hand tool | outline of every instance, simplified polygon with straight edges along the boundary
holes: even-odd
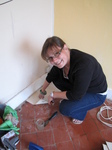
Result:
[[[48,124],[50,120],[54,118],[57,114],[58,112],[57,111],[53,113],[51,117],[47,119],[44,123],[44,127]]]

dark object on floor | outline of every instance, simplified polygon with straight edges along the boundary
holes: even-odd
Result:
[[[31,142],[29,144],[29,150],[45,150],[43,148]]]
[[[15,137],[10,140],[7,138],[4,139],[3,144],[4,142],[4,147],[11,150],[15,150],[16,148],[16,143],[20,142],[19,141],[19,138],[17,136]]]
[[[19,140],[18,136],[17,136],[13,130],[12,130],[8,132],[1,137],[2,147],[6,149],[15,150],[16,148],[17,143],[18,145]]]
[[[0,116],[3,120],[3,116],[4,110],[6,105],[4,104],[0,104]]]
[[[58,111],[54,112],[52,116],[44,122],[44,127],[48,124],[50,120],[54,118],[57,114],[59,112],[56,112]]]

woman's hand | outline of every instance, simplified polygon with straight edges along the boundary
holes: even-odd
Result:
[[[52,98],[50,94],[48,97],[48,103],[49,105],[53,105],[54,101],[53,96]]]
[[[48,93],[44,90],[43,92],[42,90],[42,88],[40,91],[39,98],[41,99],[45,98],[43,97]]]
[[[44,99],[44,95],[40,93],[39,96],[40,99]]]
[[[41,99],[44,99],[44,96],[47,94],[46,89],[49,85],[51,83],[49,83],[45,80],[41,90],[40,89],[40,93],[38,97]]]

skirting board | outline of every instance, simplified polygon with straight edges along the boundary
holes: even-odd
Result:
[[[14,97],[7,102],[6,105],[8,105],[14,109],[15,109],[23,103],[25,102],[23,101],[25,101],[36,91],[43,85],[45,79],[47,74],[45,74],[39,78],[35,81],[29,86]]]
[[[107,94],[107,99],[112,100],[112,89],[109,89],[108,87]]]
[[[41,99],[38,97],[40,93],[40,89],[42,88],[39,89],[29,97],[26,101],[32,104],[33,105],[44,104],[48,103],[48,97],[52,91],[59,91],[53,84],[52,82],[47,89],[47,91],[46,89],[47,93],[44,97],[44,99]]]
[[[44,74],[44,75],[40,77],[40,78],[35,81],[29,86],[17,95],[11,99],[5,104],[8,105],[14,109],[21,105],[25,101],[34,93],[43,85],[45,79],[47,74]],[[107,99],[112,100],[112,89],[108,89],[107,92]]]

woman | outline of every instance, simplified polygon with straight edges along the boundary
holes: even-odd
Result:
[[[61,39],[58,37],[54,36],[49,38],[48,38],[45,42],[42,49],[41,55],[44,60],[48,62],[53,66],[49,73],[48,74],[40,92],[39,98],[43,98],[46,93],[46,89],[49,85],[51,82],[61,91],[53,91],[48,97],[48,103],[51,104],[54,99],[58,98],[63,99],[60,103],[59,109],[62,114],[66,116],[71,117],[74,124],[78,124],[82,123],[88,111],[89,110],[97,107],[103,104],[106,98],[107,92],[107,82],[101,66],[96,59],[92,56],[88,54],[75,49],[69,49],[65,42]]]

